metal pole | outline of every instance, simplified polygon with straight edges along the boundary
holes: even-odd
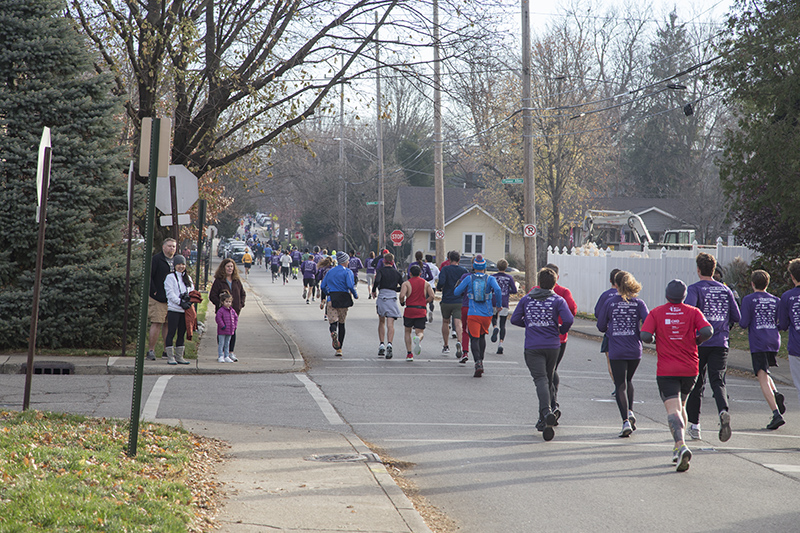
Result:
[[[340,87],[340,108],[339,141],[339,176],[340,182],[344,180],[344,92],[344,83]],[[344,191],[339,193],[343,195],[343,208],[340,213],[340,222],[339,226],[342,230],[337,245],[340,250],[344,250],[346,241],[347,226],[347,185],[345,180],[344,185]],[[344,62],[344,55],[341,60]]]
[[[145,253],[143,259],[143,271],[142,294],[139,317],[139,331],[135,367],[130,429],[129,436],[128,456],[133,457],[137,454],[138,437],[141,403],[144,360],[147,341],[147,312],[150,290],[150,281],[152,260],[150,255],[153,248],[153,238],[155,219],[155,202],[159,155],[161,120],[157,118],[152,120],[152,127],[149,168],[148,191],[148,198],[146,210]]]
[[[126,356],[130,297],[130,281],[133,227],[133,207],[134,181],[134,163],[132,159],[129,169],[129,188],[128,195],[129,199],[128,206],[128,235],[125,291],[121,354],[122,358]]]
[[[177,192],[176,177],[171,175],[170,174],[169,179],[171,202],[171,212],[173,235],[176,242],[176,253],[180,254],[181,252],[179,236],[179,227],[177,203]]]
[[[536,225],[535,198],[535,188],[533,164],[532,123],[531,74],[531,49],[529,0],[521,0],[522,17],[522,71],[523,75],[522,94],[523,118],[523,153],[524,161],[523,168],[524,190],[524,223]],[[536,285],[537,271],[537,255],[536,236],[526,237],[523,233],[526,290],[529,290]]]
[[[443,171],[443,154],[441,122],[442,118],[441,107],[441,88],[440,55],[439,41],[440,37],[438,0],[434,0],[433,9],[434,54],[434,182],[435,218],[434,228],[436,232],[444,232],[444,194]],[[445,260],[445,240],[436,238],[435,243],[436,264],[440,263]]]
[[[30,405],[34,355],[38,325],[39,300],[40,298],[43,264],[46,221],[46,212],[52,151],[50,147],[46,147],[44,154],[42,180],[42,195],[40,201],[38,239],[32,307],[31,323],[29,339],[29,347],[27,356],[26,375],[23,404],[23,410],[27,410]]]
[[[206,214],[206,199],[200,199],[198,209],[198,238],[197,253],[196,276],[194,281],[195,285],[199,287],[202,256],[204,235],[203,231]]]
[[[384,250],[386,235],[385,223],[384,187],[383,135],[382,128],[381,80],[380,71],[378,33],[376,30],[376,98],[377,118],[376,122],[377,138],[378,180],[379,184],[378,195],[378,215],[379,213],[378,236],[379,250]],[[375,16],[376,26],[378,22],[378,15],[376,11]]]

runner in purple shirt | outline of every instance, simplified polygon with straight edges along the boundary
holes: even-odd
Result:
[[[359,258],[355,256],[355,251],[350,249],[350,260],[348,264],[348,268],[353,272],[354,281],[357,286],[358,283],[358,271],[364,267],[363,263]]]
[[[714,256],[702,251],[696,258],[699,281],[688,287],[687,296],[684,303],[699,308],[714,330],[713,336],[698,347],[699,363],[699,373],[694,387],[687,400],[686,408],[689,424],[688,433],[693,440],[701,439],[699,419],[707,371],[719,415],[720,425],[719,438],[722,443],[730,439],[731,433],[728,399],[725,380],[727,365],[729,330],[730,324],[740,321],[740,311],[732,292],[727,286],[713,279],[717,264]]]
[[[781,344],[780,334],[778,328],[778,308],[780,299],[766,291],[770,278],[769,274],[763,270],[756,270],[751,275],[751,286],[755,292],[746,296],[742,299],[740,326],[748,330],[749,342],[753,371],[758,380],[764,397],[773,413],[773,417],[766,427],[771,430],[776,429],[786,423],[782,416],[785,411],[784,397],[777,389],[769,373],[769,366],[777,366],[776,356]]]
[[[642,356],[642,343],[640,337],[640,328],[648,313],[647,305],[637,297],[642,287],[629,272],[621,272],[616,275],[617,294],[607,299],[605,303],[600,309],[597,318],[597,329],[608,334],[609,346],[609,358],[615,385],[615,396],[623,424],[619,437],[628,437],[635,429],[636,420],[632,410],[634,403],[634,391],[632,380]]]
[[[782,294],[778,309],[779,323],[779,329],[783,331],[788,330],[788,348],[790,369],[795,386],[800,396],[800,258],[791,260],[788,268],[794,287]]]
[[[544,440],[552,440],[557,419],[551,407],[551,394],[553,386],[553,375],[560,348],[560,334],[568,331],[575,320],[565,300],[553,292],[556,281],[556,274],[551,269],[543,268],[538,272],[538,286],[521,299],[511,317],[511,324],[525,328],[525,338],[524,351],[525,361],[533,378],[536,387],[539,404],[539,420],[536,425],[537,430],[542,431]],[[559,327],[559,316],[563,322]]]
[[[612,269],[610,276],[610,281],[611,287],[602,293],[601,294],[596,303],[594,310],[595,318],[599,315],[600,310],[605,303],[607,299],[617,294],[617,289],[615,281],[616,276],[620,271],[620,269]],[[605,333],[601,342],[600,352],[604,354],[607,360],[607,367],[609,375],[613,382],[613,376],[608,351],[608,337]],[[612,393],[613,396],[616,392],[616,387]]]

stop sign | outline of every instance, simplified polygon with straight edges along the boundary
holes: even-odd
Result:
[[[176,177],[177,207],[179,213],[186,213],[199,198],[198,185],[198,178],[193,174],[183,165],[169,165],[169,174]],[[166,215],[172,215],[172,202],[169,177],[157,177],[155,205],[160,211]]]
[[[395,246],[400,246],[402,243],[404,239],[404,235],[402,231],[400,230],[394,230],[390,235],[391,240]]]

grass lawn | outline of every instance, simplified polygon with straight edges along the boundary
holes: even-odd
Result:
[[[23,413],[0,411],[0,532],[89,531],[130,531],[206,532],[212,530],[219,488],[208,476],[208,465],[221,460],[222,443],[193,435],[179,428],[147,423],[141,425],[136,458],[126,456],[129,426],[126,420],[98,419],[28,410]]]

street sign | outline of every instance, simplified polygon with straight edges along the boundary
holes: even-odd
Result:
[[[372,205],[379,205],[382,203],[378,201],[370,201],[365,204],[369,206]]]
[[[177,207],[178,213],[186,213],[199,198],[198,184],[198,180],[184,165],[170,165],[168,174],[176,177],[177,201]],[[170,191],[170,182],[169,177],[157,177],[156,200],[155,205],[160,211],[166,215],[172,215],[172,205]]]
[[[400,230],[395,230],[390,234],[390,238],[394,246],[400,246],[402,243],[404,239],[404,233]]]
[[[532,224],[525,224],[523,230],[525,238],[526,237],[534,237],[536,234],[536,226]]]
[[[436,230],[435,235],[435,239],[438,240],[444,240],[445,238],[445,234],[444,230]]]
[[[298,231],[299,232],[295,232],[294,237],[295,235],[295,239],[300,240],[303,238],[303,234],[302,233]]]
[[[504,184],[523,184],[524,182],[524,178],[505,178],[500,181]]]

